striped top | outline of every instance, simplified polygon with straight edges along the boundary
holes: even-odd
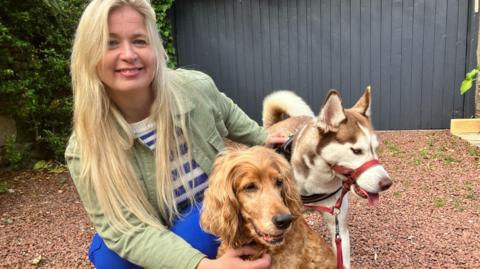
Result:
[[[195,196],[195,200],[199,201],[203,200],[203,195],[204,191],[208,185],[208,176],[193,159],[190,167],[188,156],[188,147],[182,135],[180,145],[180,156],[179,160],[181,164],[181,168],[184,172],[186,182],[188,182],[188,186],[192,191],[193,195]],[[155,150],[156,144],[156,131],[154,123],[148,117],[142,121],[130,124],[131,129],[140,140],[151,150]],[[176,199],[177,205],[180,210],[184,209],[189,206],[189,200],[185,188],[179,179],[179,167],[173,163],[174,167],[171,173],[173,182],[173,186]]]

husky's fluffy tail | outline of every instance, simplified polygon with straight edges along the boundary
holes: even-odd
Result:
[[[276,91],[269,95],[264,99],[263,106],[262,116],[263,126],[267,128],[276,123],[282,120],[282,115],[287,115],[288,117],[303,116],[309,116],[314,117],[314,113],[304,100],[292,92],[284,90],[282,91]]]

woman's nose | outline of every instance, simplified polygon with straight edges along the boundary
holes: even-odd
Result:
[[[138,56],[133,45],[128,42],[124,42],[122,45],[121,50],[121,59],[129,62],[131,61],[135,61]]]

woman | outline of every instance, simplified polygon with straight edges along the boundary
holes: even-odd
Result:
[[[69,169],[83,204],[97,232],[90,247],[89,258],[97,268],[266,268],[270,266],[270,256],[263,256],[257,260],[250,261],[242,260],[242,256],[253,254],[254,250],[247,247],[228,251],[225,255],[214,260],[218,244],[214,238],[200,229],[198,222],[202,197],[214,158],[223,148],[223,137],[246,144],[281,143],[286,139],[275,135],[267,136],[266,132],[250,119],[228,98],[219,92],[211,79],[201,72],[167,69],[165,52],[156,29],[155,14],[148,0],[93,0],[84,11],[76,32],[71,59],[71,69],[74,98],[73,132],[66,150],[66,158]]]

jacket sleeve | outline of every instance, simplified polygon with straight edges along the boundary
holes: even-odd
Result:
[[[215,103],[217,104],[226,127],[228,130],[227,138],[250,146],[255,145],[263,145],[267,137],[267,133],[265,129],[259,125],[253,120],[237,105],[228,97],[224,93],[219,91],[211,78],[210,77],[209,81],[215,97]]]
[[[166,228],[156,228],[143,223],[130,212],[124,211],[126,219],[136,227],[139,227],[128,233],[120,233],[111,228],[107,222],[103,212],[98,203],[96,195],[87,195],[88,190],[79,178],[80,172],[80,160],[79,155],[73,152],[75,141],[71,137],[65,156],[69,170],[83,204],[93,225],[108,247],[122,257],[136,264],[145,268],[195,268],[205,255],[192,247],[189,244]]]

